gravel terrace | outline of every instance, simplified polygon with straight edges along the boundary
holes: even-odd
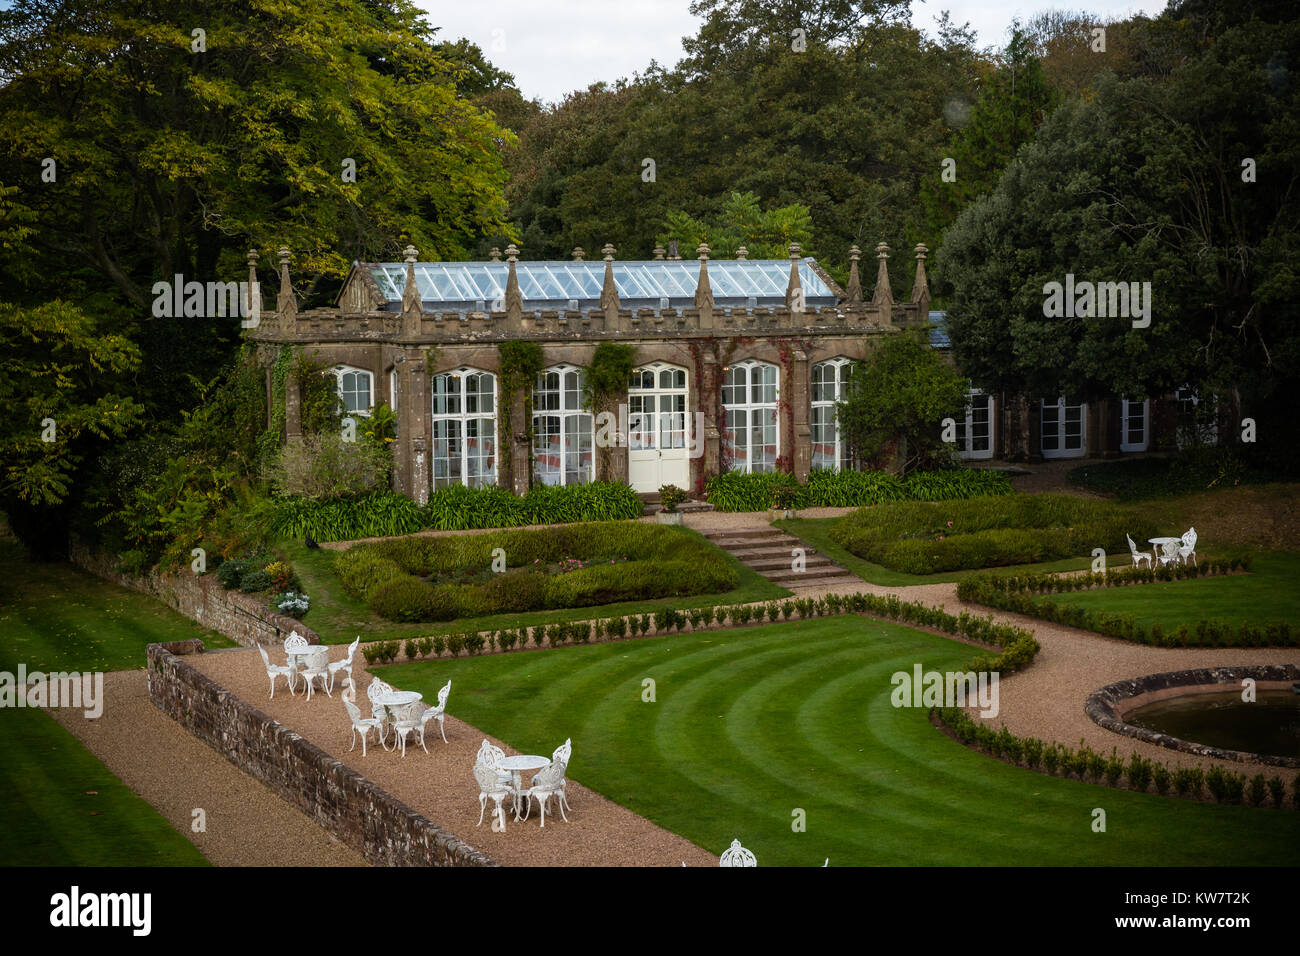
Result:
[[[476,826],[479,817],[478,788],[471,771],[485,733],[452,717],[456,699],[455,685],[449,700],[445,744],[432,722],[425,735],[429,754],[408,743],[406,758],[376,745],[362,758],[360,741],[350,753],[350,723],[340,699],[341,689],[337,684],[332,698],[317,692],[309,703],[303,694],[287,695],[282,681],[274,699],[268,699],[269,683],[257,650],[220,650],[187,657],[187,661],[228,689],[372,781],[442,827],[506,866],[718,866],[718,857],[570,780],[568,788],[569,822],[563,821],[552,799],[545,829],[540,827],[535,801],[529,818],[516,824],[508,810],[506,832],[493,834],[490,827],[491,800],[481,826]],[[365,691],[371,679],[359,654],[354,667],[361,712],[370,713]],[[519,753],[504,742],[489,737],[509,754]],[[575,756],[581,757],[581,741],[574,741]]]

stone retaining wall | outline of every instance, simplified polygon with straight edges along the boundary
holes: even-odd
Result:
[[[153,570],[142,576],[126,575],[117,570],[114,559],[75,539],[70,542],[69,555],[71,562],[96,576],[129,589],[151,595],[183,615],[245,646],[280,644],[295,629],[312,644],[320,643],[319,637],[299,621],[267,608],[265,597],[224,590],[214,574],[198,575],[187,572],[166,574]]]
[[[367,779],[241,699],[184,661],[184,654],[202,652],[201,641],[149,645],[147,650],[149,698],[155,705],[242,770],[261,782],[374,864],[413,866],[495,866],[490,858],[439,827]]]
[[[1260,689],[1288,688],[1300,679],[1300,666],[1289,664],[1210,668],[1161,673],[1109,684],[1090,694],[1085,704],[1085,711],[1094,722],[1108,730],[1171,749],[1202,756],[1240,762],[1300,768],[1300,759],[1223,749],[1180,739],[1124,722],[1124,715],[1141,704],[1184,694],[1241,689],[1241,681],[1246,678],[1254,679]]]

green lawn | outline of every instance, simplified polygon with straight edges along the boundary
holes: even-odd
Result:
[[[481,630],[513,629],[566,621],[647,613],[666,608],[682,609],[773,600],[790,596],[790,591],[771,582],[724,552],[724,557],[738,572],[738,586],[729,592],[629,602],[592,607],[504,614],[442,622],[398,623],[385,620],[372,613],[363,601],[353,598],[345,592],[330,564],[337,552],[323,549],[307,549],[300,541],[278,541],[275,548],[290,560],[312,605],[303,623],[314,630],[324,643],[349,643],[359,634],[364,641],[402,639],[436,634]],[[694,535],[699,533],[681,528],[680,533]]]
[[[983,572],[972,570],[920,575],[897,571],[865,560],[844,549],[830,537],[830,529],[840,518],[796,519],[775,520],[774,525],[798,537],[814,549],[871,584],[887,587],[956,582],[968,575]],[[1086,569],[1091,566],[1092,557],[1072,557],[1046,562],[986,569],[991,573],[1060,572]]]
[[[998,762],[960,746],[931,725],[922,709],[896,709],[890,705],[890,675],[920,662],[926,669],[957,670],[970,658],[970,646],[873,619],[850,616],[727,631],[400,665],[379,670],[386,680],[433,698],[442,682],[453,679],[449,711],[525,752],[548,754],[568,736],[574,741],[571,777],[717,854],[738,837],[764,865],[882,865],[1291,865],[1300,839],[1300,814],[1235,806],[1202,805],[1048,777]],[[1107,833],[1092,832],[1092,810],[1100,806],[1107,811]],[[643,679],[655,680],[656,703],[642,702]],[[795,809],[806,811],[806,833],[792,832]]]
[[[3,730],[0,734],[0,788],[5,794],[4,812],[0,814],[0,866],[205,866],[208,862],[184,836],[173,829],[159,813],[127,787],[66,730],[40,709],[9,709],[3,712]]]
[[[1132,615],[1140,623],[1149,627],[1157,623],[1167,632],[1172,632],[1182,623],[1193,624],[1201,619],[1260,624],[1282,621],[1293,623],[1300,621],[1300,552],[1272,552],[1253,556],[1253,573],[1045,595],[1048,600],[1095,610]]]
[[[146,667],[145,647],[152,643],[201,638],[208,648],[237,646],[234,642],[185,618],[152,597],[106,582],[66,562],[29,563],[21,546],[11,540],[0,540],[0,631],[5,635],[0,647],[0,670],[15,671],[19,662],[26,663],[28,671],[45,670],[113,671]]]

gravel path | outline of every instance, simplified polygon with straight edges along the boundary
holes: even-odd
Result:
[[[365,859],[335,839],[313,821],[193,736],[149,702],[145,670],[106,673],[104,681],[105,708],[100,719],[86,719],[81,710],[66,708],[46,711],[75,736],[120,779],[156,809],[213,864],[224,866],[366,866]],[[194,808],[206,811],[206,832],[192,832]]]
[[[336,685],[333,698],[315,692],[310,703],[301,692],[295,698],[283,692],[283,682],[274,699],[270,699],[265,669],[256,650],[220,650],[188,657],[187,661],[228,689],[343,762],[436,823],[504,865],[541,866],[718,866],[718,857],[572,781],[568,783],[569,823],[564,821],[551,800],[545,829],[540,828],[535,804],[528,820],[515,823],[508,811],[506,832],[492,833],[488,815],[479,827],[478,787],[471,770],[485,733],[453,717],[457,692],[453,686],[446,721],[446,744],[431,722],[425,737],[429,753],[408,745],[406,758],[375,745],[363,758],[360,743],[349,753],[350,724]],[[368,716],[369,706],[365,693],[371,679],[360,659],[354,666],[361,711]],[[489,737],[509,754],[519,753],[504,742]],[[581,760],[581,741],[574,741],[575,759]]]

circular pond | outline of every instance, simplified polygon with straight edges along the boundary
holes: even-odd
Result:
[[[1108,730],[1163,747],[1217,759],[1300,768],[1300,697],[1292,688],[1300,684],[1300,665],[1287,664],[1220,667],[1154,674],[1113,683],[1092,692],[1085,703],[1085,711],[1094,722]],[[1251,703],[1241,699],[1247,686],[1253,689],[1255,698]]]
[[[1243,701],[1240,690],[1229,691],[1192,694],[1154,701],[1124,712],[1124,720],[1131,725],[1180,739],[1223,749],[1289,758],[1300,758],[1300,695],[1287,690],[1259,690],[1253,702]]]

